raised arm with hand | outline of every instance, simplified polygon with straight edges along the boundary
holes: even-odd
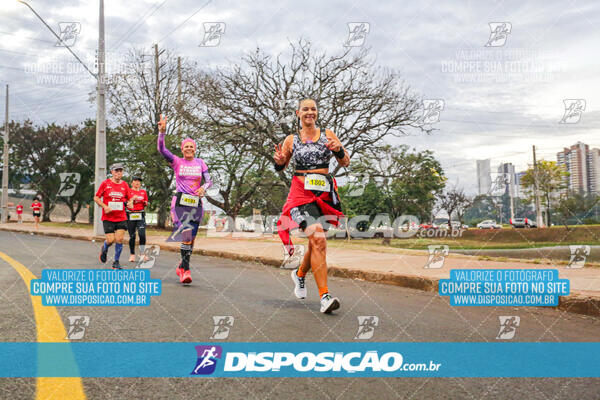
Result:
[[[169,163],[173,162],[175,156],[165,147],[165,143],[166,127],[167,118],[161,115],[161,119],[158,123],[158,128],[159,132],[157,142],[157,149]]]

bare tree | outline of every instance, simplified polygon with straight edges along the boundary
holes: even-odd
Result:
[[[363,151],[355,161],[352,171],[358,176],[366,177],[377,182],[384,197],[384,203],[390,215],[395,218],[403,214],[415,215],[422,219],[430,217],[435,201],[435,196],[443,190],[446,180],[441,166],[429,150],[419,152],[404,145],[395,147],[390,145],[379,145]]]
[[[348,49],[339,54],[331,56],[313,51],[309,42],[301,40],[290,44],[291,55],[281,54],[274,58],[259,49],[243,57],[240,63],[233,63],[226,68],[219,68],[197,77],[195,95],[205,107],[194,113],[195,124],[203,126],[208,135],[219,135],[233,146],[248,145],[253,153],[273,162],[273,145],[282,142],[285,136],[296,131],[297,123],[294,113],[300,98],[311,97],[317,101],[319,109],[318,125],[333,130],[340,139],[351,157],[381,143],[384,137],[406,135],[411,128],[427,132],[431,130],[418,122],[421,114],[421,102],[395,72],[375,67],[366,50],[356,52]],[[291,175],[281,172],[280,177],[289,185]],[[340,168],[336,163],[333,174],[338,174]]]
[[[157,124],[161,114],[168,115],[167,136],[167,146],[177,145],[182,136],[201,137],[201,132],[191,130],[186,117],[190,111],[198,106],[198,98],[192,95],[189,83],[196,74],[196,65],[184,59],[179,60],[173,53],[166,51],[145,53],[141,50],[131,50],[126,60],[126,70],[111,76],[107,86],[111,115],[118,125],[114,138],[120,145],[108,147],[108,157],[125,163],[128,171],[134,172],[142,177],[150,198],[150,207],[158,212],[158,225],[164,228],[169,210],[169,200],[172,190],[173,171],[156,150],[156,136],[158,132]]]
[[[474,203],[474,202],[478,200],[477,196],[469,196],[465,194],[462,189],[460,191],[462,194],[458,202],[456,209],[455,208],[456,215],[462,227],[463,224],[463,219],[465,214],[468,210]]]
[[[451,224],[452,214],[456,213],[457,216],[462,226],[462,218],[465,212],[469,206],[473,203],[473,199],[466,195],[463,189],[454,188],[449,190],[442,194],[439,198],[439,205],[440,209],[444,210],[448,215],[448,225],[451,229]]]
[[[214,187],[208,190],[206,198],[210,203],[220,208],[229,216],[235,219],[247,202],[251,200],[261,186],[266,185],[273,186],[274,182],[271,178],[275,176],[266,158],[252,153],[247,145],[235,146],[217,141],[204,143],[203,147],[208,151],[207,163],[210,167],[210,172]]]

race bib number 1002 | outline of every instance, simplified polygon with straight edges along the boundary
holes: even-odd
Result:
[[[320,174],[307,174],[305,177],[304,188],[307,190],[314,190],[328,192],[330,191],[330,184],[325,176]]]

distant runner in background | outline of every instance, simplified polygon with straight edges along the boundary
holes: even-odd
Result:
[[[39,228],[39,224],[41,215],[41,211],[43,207],[42,203],[40,202],[38,197],[36,196],[33,203],[32,203],[30,207],[33,211],[33,215],[35,223],[35,229],[38,230]]]
[[[141,183],[142,179],[139,177],[133,177],[130,190],[130,197],[133,201],[132,207],[127,207],[127,222],[129,238],[129,243],[130,255],[129,262],[135,262],[135,252],[136,230],[139,236],[140,257],[143,257],[145,261],[149,260],[145,254],[146,234],[145,208],[148,203],[147,191],[141,188]]]
[[[16,207],[16,211],[17,215],[18,223],[22,223],[23,206],[22,204],[18,204]]]

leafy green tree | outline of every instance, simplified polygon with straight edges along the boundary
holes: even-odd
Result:
[[[49,124],[45,126],[34,126],[31,121],[26,121],[22,124],[16,122],[10,127],[11,137],[10,141],[13,154],[11,158],[13,168],[17,169],[16,178],[20,181],[26,182],[41,196],[44,207],[42,221],[50,221],[50,215],[55,206],[57,193],[60,188],[59,166],[64,157],[65,151],[65,143],[68,132],[72,127]]]
[[[339,186],[339,192],[342,205],[342,209],[345,215],[350,218],[359,215],[368,215],[372,218],[376,215],[382,213],[386,213],[389,211],[385,203],[385,194],[374,179],[371,179],[365,184],[363,193],[359,196],[349,195],[354,188],[350,184]]]
[[[75,191],[72,196],[64,197],[59,196],[59,200],[63,201],[70,210],[70,221],[74,223],[78,214],[84,205],[93,206],[95,169],[94,171],[95,153],[95,121],[87,119],[81,126],[70,126],[65,130],[64,145],[61,159],[58,166],[58,171],[68,173],[76,173],[80,174],[80,182],[75,186]]]
[[[570,192],[561,196],[556,209],[566,229],[569,230],[569,225],[568,227],[569,220],[580,223],[598,203],[600,201],[600,197],[596,195],[585,194],[577,192]]]
[[[537,167],[537,175],[533,167],[529,168],[521,179],[521,184],[531,201],[534,201],[535,195],[535,186],[537,181],[538,192],[542,199],[542,203],[546,206],[547,226],[551,226],[551,212],[558,198],[559,192],[567,188],[566,178],[570,175],[563,168],[553,161],[539,160]]]
[[[248,145],[241,145],[235,146],[214,139],[203,142],[203,148],[207,150],[206,160],[214,185],[206,195],[206,199],[212,204],[220,208],[229,216],[235,219],[245,207],[249,207],[253,203],[258,206],[261,202],[257,197],[258,193],[267,191],[271,188],[278,185],[270,162],[262,156],[251,153]]]
[[[361,154],[353,167],[354,174],[370,177],[378,183],[383,196],[383,206],[393,220],[402,215],[413,215],[422,220],[429,220],[436,198],[445,186],[446,179],[440,164],[434,157],[432,151],[425,151],[419,152],[404,145],[399,146],[383,145],[373,149],[368,149]]]

